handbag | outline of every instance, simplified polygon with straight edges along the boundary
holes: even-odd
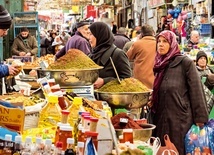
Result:
[[[165,146],[161,146],[158,151],[157,154],[158,155],[179,155],[177,148],[175,146],[170,140],[169,136],[166,134],[164,136]]]

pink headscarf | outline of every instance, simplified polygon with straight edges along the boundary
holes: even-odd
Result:
[[[158,93],[164,74],[164,72],[168,66],[170,61],[176,57],[177,56],[181,55],[178,43],[177,44],[176,36],[172,31],[166,30],[164,31],[163,31],[158,35],[157,40],[157,42],[160,36],[161,36],[165,38],[168,42],[170,44],[170,48],[167,54],[163,55],[161,55],[157,52],[155,59],[155,62],[153,70],[155,75],[155,79],[153,87],[152,101],[153,105],[152,108],[153,112],[155,112],[157,108],[158,102]]]

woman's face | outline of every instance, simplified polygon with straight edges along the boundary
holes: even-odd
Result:
[[[91,32],[89,36],[89,41],[91,45],[92,48],[96,47],[97,40],[93,34]]]
[[[163,55],[167,54],[170,48],[170,44],[168,42],[164,37],[160,36],[158,39],[157,46],[157,50],[160,55]]]
[[[204,68],[206,68],[207,62],[207,61],[206,57],[203,56],[199,58],[197,63],[199,67]]]

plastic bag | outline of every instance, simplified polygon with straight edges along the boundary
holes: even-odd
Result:
[[[157,155],[178,155],[179,154],[177,148],[175,146],[170,140],[169,136],[166,134],[165,136],[164,134],[164,138],[165,144],[167,146],[161,146],[159,149],[157,153]]]
[[[204,154],[211,154],[210,142],[210,134],[213,129],[211,129],[207,124],[202,128],[198,127],[200,126],[192,125],[192,126],[187,133],[185,137],[185,147],[186,153],[187,155]]]

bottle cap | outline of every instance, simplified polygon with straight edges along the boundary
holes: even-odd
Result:
[[[82,103],[82,97],[74,97],[73,102],[73,104],[76,104],[81,105]]]
[[[67,144],[74,144],[74,138],[67,138]]]
[[[123,132],[130,133],[134,132],[133,131],[133,129],[123,129]]]
[[[46,139],[45,141],[45,145],[52,145],[52,140],[50,139]]]
[[[62,148],[63,143],[58,141],[56,144],[57,149],[58,148]]]
[[[42,138],[38,137],[36,137],[36,144],[41,144],[42,142]]]
[[[98,122],[98,118],[95,118],[91,117],[90,120],[92,122]]]
[[[85,134],[86,135],[90,137],[91,135],[91,137],[95,137],[99,135],[98,134],[97,132],[86,131]]]
[[[77,147],[79,147],[83,148],[84,146],[84,142],[78,142],[77,145]]]
[[[70,126],[70,124],[68,123],[64,123],[58,122],[57,125],[57,127],[64,126]]]
[[[74,129],[70,126],[62,126],[64,125],[60,126],[60,130],[63,131],[72,131]]]
[[[19,136],[15,136],[15,142],[22,142],[22,137],[18,135]]]
[[[91,116],[84,116],[82,117],[86,120],[90,120]]]
[[[58,96],[52,95],[48,95],[48,102],[54,103],[58,103]]]
[[[26,143],[32,143],[32,138],[30,137],[26,137],[25,142]]]
[[[69,115],[70,113],[71,112],[67,110],[63,110],[60,112],[64,115]]]
[[[8,141],[12,141],[12,135],[8,134],[5,135],[5,140]]]

